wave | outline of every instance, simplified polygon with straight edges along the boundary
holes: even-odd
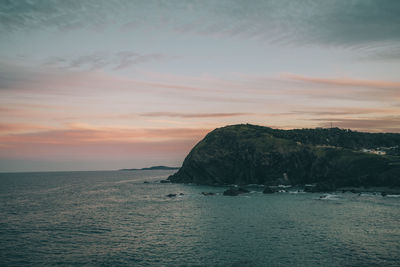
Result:
[[[322,195],[317,199],[322,200],[338,200],[341,198],[337,195],[331,194],[324,194],[326,195]]]
[[[386,195],[386,197],[399,198],[400,196],[399,194],[388,194],[390,195]]]

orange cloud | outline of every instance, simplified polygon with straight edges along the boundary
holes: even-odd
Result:
[[[52,128],[47,126],[34,124],[22,123],[0,123],[0,135],[9,134],[21,133],[26,132],[24,133],[31,132],[42,131],[52,129]]]
[[[16,133],[0,136],[0,144],[25,143],[48,144],[54,144],[71,145],[95,143],[131,143],[143,141],[144,142],[156,142],[172,140],[192,140],[199,139],[209,132],[209,129],[177,128],[136,129],[109,127],[88,127],[71,125],[68,129],[63,129],[43,131],[19,134]],[[41,129],[40,126],[20,125],[8,125],[4,124],[3,128],[9,131],[14,130],[27,129],[31,126],[31,129]]]
[[[23,159],[46,160],[101,160],[105,161],[120,160],[128,160],[126,159],[139,160],[144,158],[151,159],[160,158],[169,159],[173,158],[177,160],[181,161],[190,150],[199,140],[193,139],[181,139],[183,140],[155,141],[145,141],[115,142],[70,144],[64,143],[38,143],[34,142],[28,143],[15,143],[4,146],[0,145],[0,159]]]

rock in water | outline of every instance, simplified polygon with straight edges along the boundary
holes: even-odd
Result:
[[[279,130],[253,125],[234,125],[216,129],[210,133],[194,147],[187,156],[178,172],[168,178],[170,182],[205,184],[210,185],[253,184],[278,185],[282,183],[299,185],[310,184],[317,184],[316,190],[329,190],[343,186],[400,186],[400,157],[396,156],[387,157],[370,153],[360,152],[363,147],[390,147],[400,144],[400,134],[376,134],[355,132],[336,128],[322,129]]]
[[[263,191],[264,194],[268,194],[275,193],[275,191],[271,188],[268,186],[266,186]]]
[[[305,186],[304,191],[307,192],[315,193],[316,192],[331,192],[336,190],[336,189],[335,185],[331,182],[320,182],[313,186]]]
[[[240,194],[245,193],[249,193],[250,191],[244,188],[240,187],[238,188],[237,189],[237,190]]]
[[[250,192],[246,189],[239,187],[240,188],[232,187],[234,188],[230,188],[225,191],[224,191],[223,195],[230,196],[236,196],[240,194],[247,193],[248,193]]]
[[[239,193],[236,189],[232,188],[231,189],[227,189],[227,190],[223,192],[223,195],[228,196],[235,196],[239,195]]]

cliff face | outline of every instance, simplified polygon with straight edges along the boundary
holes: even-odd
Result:
[[[359,152],[363,148],[377,148],[385,145],[388,152],[396,151],[396,145],[400,144],[400,134],[387,134],[387,136],[380,134],[361,133],[337,129],[311,129],[286,131],[251,125],[234,125],[216,129],[210,133],[191,150],[178,172],[168,178],[171,182],[178,182],[216,185],[217,184],[264,184],[268,185],[285,184],[302,184],[315,183],[333,186],[400,186],[400,157],[393,155],[376,155],[372,153]]]

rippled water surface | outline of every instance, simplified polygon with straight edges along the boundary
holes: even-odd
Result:
[[[320,194],[298,193],[279,193],[268,195],[263,194],[256,188],[250,193],[235,197],[230,197],[219,194],[212,196],[202,196],[201,191],[221,193],[226,188],[188,185],[157,183],[175,171],[141,171],[123,172],[77,172],[0,174],[0,265],[106,265],[153,266],[370,266],[400,266],[400,198],[395,196],[384,197],[371,194],[358,195],[349,193],[332,195],[320,199]],[[178,197],[168,198],[168,193],[177,193]]]

